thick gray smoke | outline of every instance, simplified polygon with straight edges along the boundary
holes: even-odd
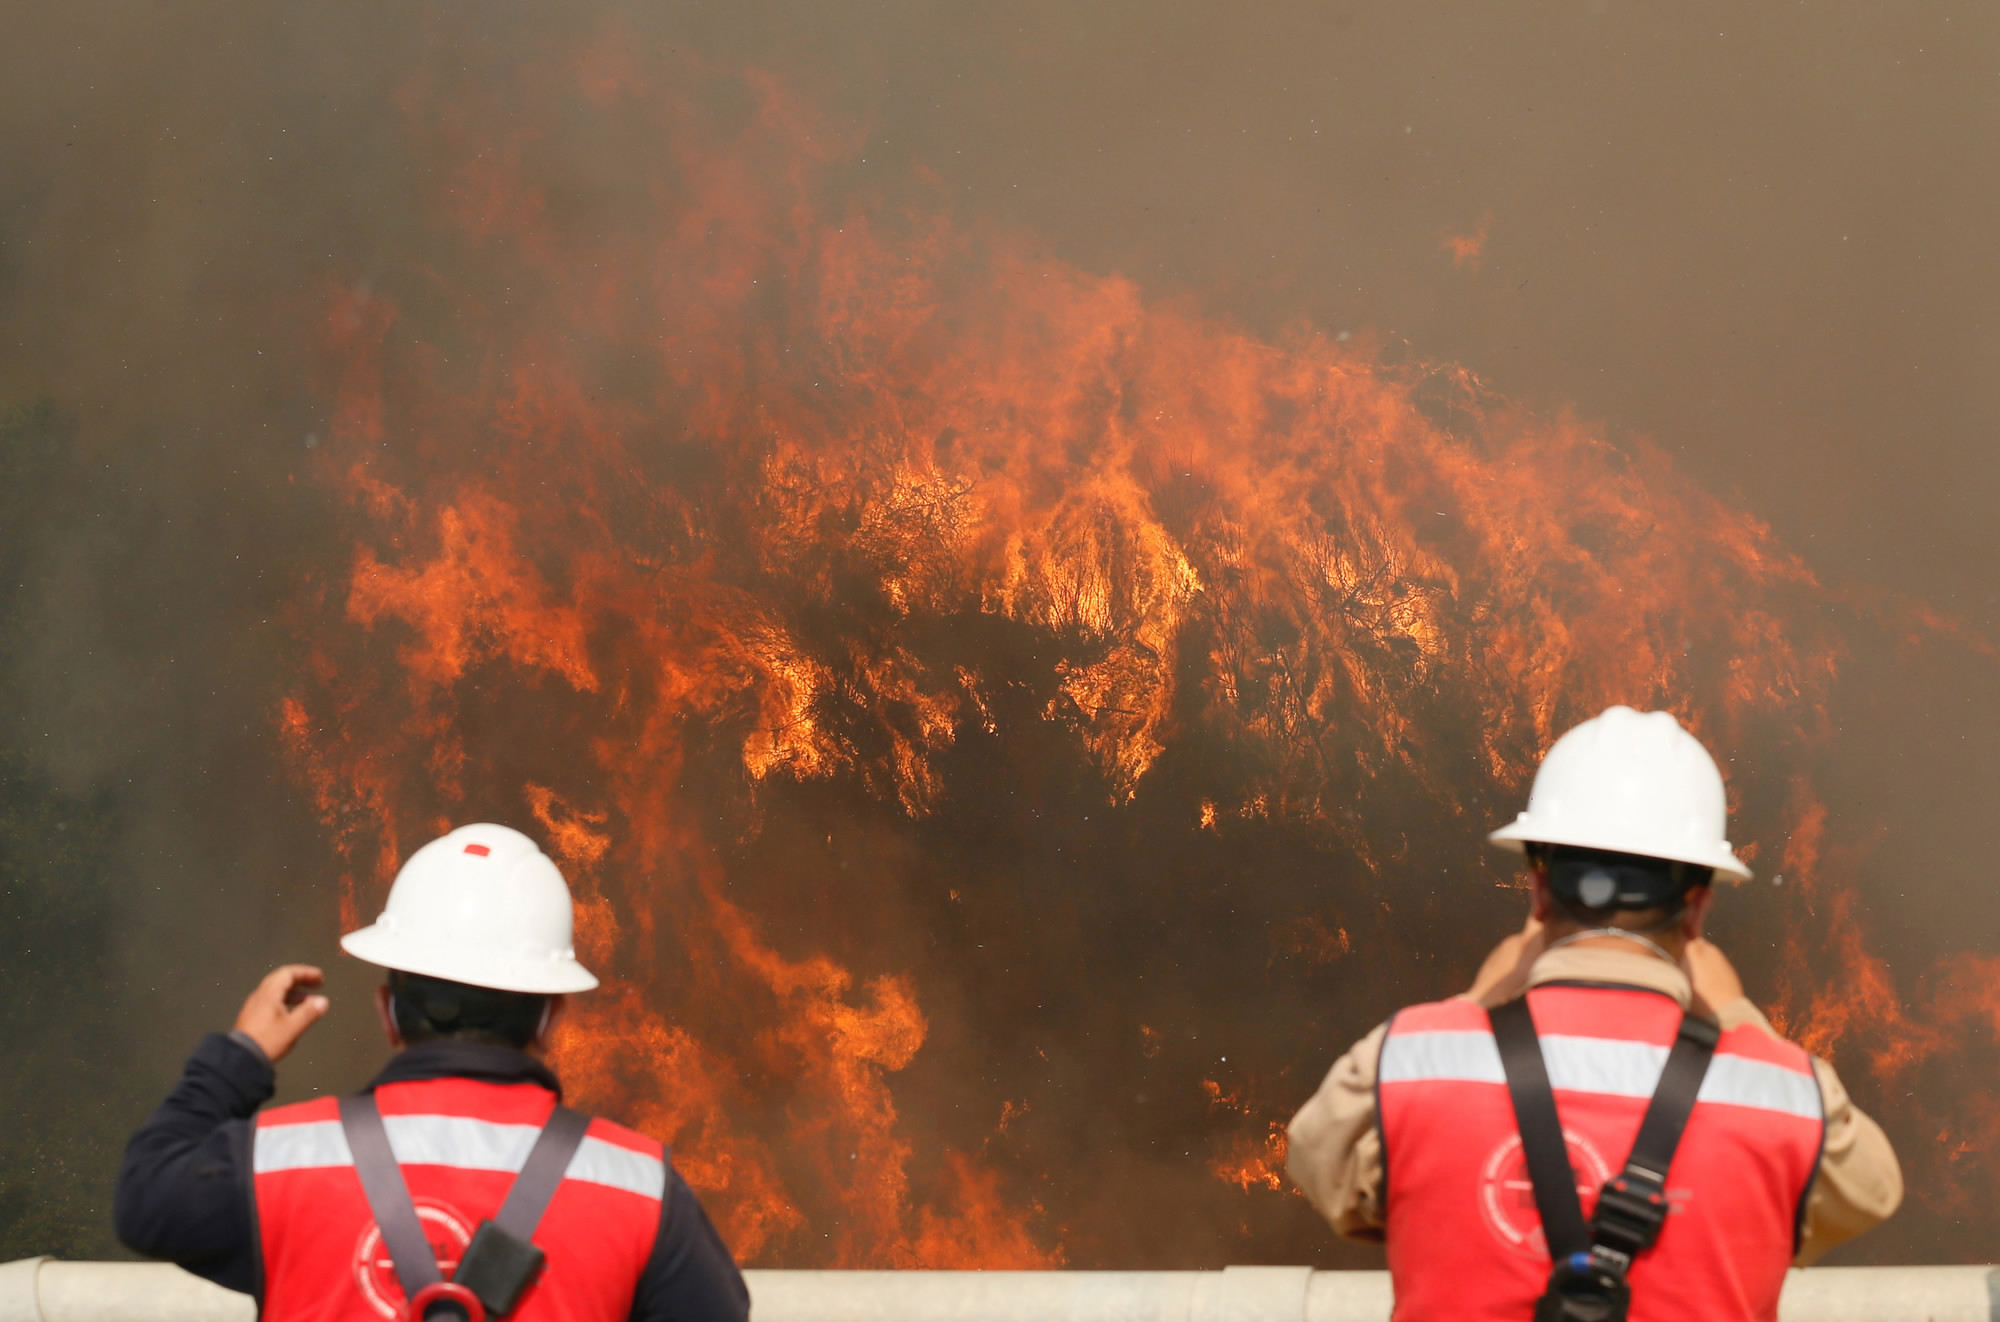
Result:
[[[300,586],[349,555],[310,463],[330,424],[312,329],[330,289],[383,281],[416,300],[449,237],[435,223],[435,164],[412,145],[413,88],[552,62],[607,31],[643,53],[725,70],[764,69],[856,132],[845,177],[883,201],[943,193],[966,222],[1025,234],[1055,256],[1279,339],[1299,326],[1363,333],[1468,367],[1502,393],[1552,413],[1571,405],[1623,437],[1650,436],[1701,483],[1762,516],[1840,590],[1918,597],[1987,636],[1999,633],[2000,461],[1989,442],[2000,416],[1991,69],[2000,13],[1968,2],[1885,9],[1852,1],[1753,13],[1715,2],[1656,9],[1603,1],[1530,5],[1060,4],[354,5],[317,10],[13,3],[0,47],[0,905],[1,1255],[110,1253],[106,1202],[117,1149],[201,1030],[224,1025],[255,976],[281,958],[329,958],[339,914],[324,832],[278,755],[273,707],[296,670]],[[1820,781],[1877,943],[1911,999],[1936,994],[1938,957],[1993,949],[2000,900],[1984,881],[1995,725],[1991,663],[1958,646],[1909,652],[1873,635],[1852,639]],[[1073,1266],[1189,1266],[1251,1260],[1372,1261],[1332,1244],[1297,1203],[1212,1180],[1203,1102],[1126,1134],[1080,1097],[1024,1165],[1090,1166],[1107,1185],[1048,1194]],[[1296,1024],[1298,1071],[1324,1064],[1398,1000],[1447,990],[1491,933],[1460,928],[1430,946],[1415,915],[1368,967],[1393,971]],[[1847,1252],[1848,1261],[1990,1259],[1993,1250],[1962,1220],[1992,1189],[1986,1156],[1905,1151],[1928,1181],[1896,1226]],[[365,971],[334,966],[339,1015],[286,1067],[286,1095],[352,1084],[380,1053],[361,1008]],[[1182,936],[1190,1024],[1258,1015],[1265,946],[1220,949]],[[633,140],[578,157],[568,224],[615,205]],[[963,1082],[1015,1056],[937,1043],[962,1077],[919,1088],[981,1106],[1011,1093]],[[1837,1061],[1906,1149],[1941,1142],[1869,1088],[1861,1057]],[[844,802],[808,794],[789,826],[805,844]],[[1298,840],[1284,885],[1306,887],[1324,844]],[[1745,896],[1746,930],[1774,943],[1772,902]],[[1943,1090],[1995,1067],[1986,1042],[1975,1069],[1918,1078]],[[1191,1197],[1200,1205],[1158,1227],[1137,1214]],[[1017,912],[1032,919],[1045,878],[1022,877]],[[1738,766],[1779,784],[1786,768]]]

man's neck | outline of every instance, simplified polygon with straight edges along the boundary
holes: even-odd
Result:
[[[1625,929],[1591,929],[1572,924],[1565,924],[1559,928],[1550,926],[1547,943],[1551,948],[1560,942],[1565,948],[1606,949],[1630,952],[1646,951],[1649,947],[1667,962],[1679,965],[1684,963],[1686,939],[1678,927],[1647,932],[1629,931]]]

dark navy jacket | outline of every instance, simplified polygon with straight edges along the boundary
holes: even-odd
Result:
[[[116,1189],[115,1220],[120,1241],[141,1254],[171,1260],[198,1276],[262,1300],[262,1276],[250,1161],[250,1119],[275,1090],[275,1071],[254,1042],[238,1034],[210,1034],[195,1049],[176,1088],[128,1144]],[[693,1193],[670,1165],[655,1248],[634,1294],[631,1322],[746,1322],[749,1309],[748,1291],[729,1253]],[[404,1049],[369,1085],[446,1077],[540,1084],[560,1093],[560,1084],[543,1063],[509,1047],[440,1040]]]

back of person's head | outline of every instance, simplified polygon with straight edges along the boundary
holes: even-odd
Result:
[[[1697,905],[1690,927],[1698,926],[1713,879],[1747,881],[1751,873],[1727,840],[1727,792],[1720,768],[1706,748],[1669,713],[1614,706],[1570,729],[1552,745],[1536,772],[1525,811],[1489,836],[1496,845],[1527,853],[1548,891],[1548,913],[1537,915],[1559,929],[1612,929],[1637,934],[1668,933]]]
[[[528,836],[495,823],[474,823],[454,830],[416,850],[399,871],[377,922],[341,937],[342,950],[389,971],[383,1014],[397,1037],[409,1045],[441,1038],[528,1048],[546,1028],[552,999],[595,988],[598,980],[577,961],[573,945],[573,902],[561,873]]]
[[[500,990],[392,969],[388,976],[392,1015],[399,1034],[408,1045],[442,1039],[526,1048],[542,1034],[550,1001],[547,995]]]
[[[1551,928],[1573,925],[1580,929],[1614,929],[1646,934],[1665,932],[1678,925],[1695,895],[1712,884],[1713,868],[1680,861],[1583,847],[1538,844],[1528,847],[1529,861],[1543,874],[1551,900]]]

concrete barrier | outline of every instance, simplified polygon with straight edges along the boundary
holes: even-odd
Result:
[[[1278,1267],[1237,1267],[1218,1272],[876,1272],[748,1271],[756,1322],[1110,1322],[1388,1322],[1393,1299],[1386,1273],[1326,1271]],[[1995,1294],[2000,1275],[1989,1267],[1916,1267],[1912,1268],[1821,1268],[1790,1273],[1781,1305],[1779,1322],[2000,1322]]]
[[[37,1257],[0,1265],[0,1322],[256,1322],[256,1309],[249,1297],[218,1287],[167,1264],[70,1262]]]
[[[1223,1271],[1139,1272],[747,1271],[756,1322],[1387,1322],[1392,1305],[1386,1272],[1324,1272],[1291,1267],[1233,1267]],[[256,1322],[252,1301],[163,1264],[62,1262],[40,1257],[0,1265],[0,1322]],[[1780,1322],[2000,1322],[2000,1272],[1988,1267],[1913,1267],[1905,1268],[1822,1268],[1790,1274],[1780,1309]]]

